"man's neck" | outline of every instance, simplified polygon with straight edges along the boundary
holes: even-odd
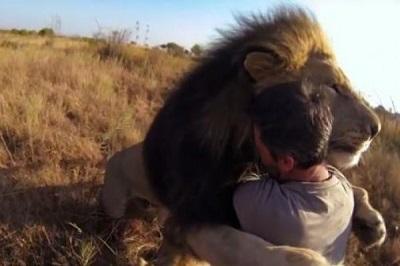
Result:
[[[319,165],[312,166],[306,169],[299,168],[295,168],[290,171],[290,172],[282,174],[279,178],[279,181],[284,181],[305,182],[320,182],[329,179],[330,175],[327,168],[325,164],[317,164]]]

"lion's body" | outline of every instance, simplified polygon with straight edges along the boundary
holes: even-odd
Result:
[[[251,120],[246,110],[262,88],[289,81],[302,80],[313,83],[315,87],[324,86],[334,117],[334,121],[328,159],[339,168],[351,166],[358,161],[360,155],[378,132],[380,125],[376,116],[352,90],[348,80],[336,63],[334,56],[317,21],[304,11],[283,9],[269,16],[241,20],[238,30],[225,33],[225,39],[182,82],[166,101],[164,105],[157,115],[145,139],[143,149],[143,159],[145,171],[142,175],[132,175],[132,178],[143,178],[149,181],[152,200],[160,203],[167,208],[176,224],[182,229],[201,228],[190,225],[219,224],[236,225],[236,220],[232,205],[232,194],[238,179],[248,163],[256,159],[251,133]],[[375,222],[382,218],[369,205],[361,202],[366,208],[368,214],[361,218],[369,222]],[[209,237],[205,240],[198,236],[199,241],[212,240],[212,235],[218,236],[219,230],[209,229]],[[208,251],[218,254],[217,247],[225,242],[223,238]],[[232,249],[220,250],[220,254],[227,255]],[[233,236],[239,233],[232,231]],[[267,260],[268,256],[260,257]]]
[[[330,101],[335,116],[338,111],[335,107],[344,104],[351,105],[347,109],[360,110],[349,114],[355,119],[364,119],[374,125],[379,123],[372,112],[351,90],[349,82],[337,65],[328,43],[317,22],[308,14],[300,10],[284,10],[270,16],[242,19],[239,29],[235,32],[230,32],[221,44],[211,52],[205,60],[185,78],[175,92],[168,98],[156,117],[144,141],[144,162],[151,185],[159,200],[170,210],[177,221],[182,225],[204,223],[221,223],[235,225],[235,217],[232,205],[232,193],[238,178],[248,163],[255,160],[251,131],[251,119],[246,111],[261,87],[294,80],[307,80],[317,87],[339,85],[346,91],[339,102]],[[335,118],[334,133],[343,131],[344,125]],[[369,132],[363,135],[367,141],[373,134]],[[327,88],[327,97],[333,97],[331,90]],[[354,127],[353,132],[362,132]]]

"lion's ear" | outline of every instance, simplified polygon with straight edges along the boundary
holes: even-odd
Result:
[[[266,52],[254,51],[256,52],[251,52],[247,54],[245,58],[243,63],[244,67],[252,78],[257,81],[261,80],[267,76],[269,76],[274,69],[276,69],[279,64],[279,56],[272,52]]]

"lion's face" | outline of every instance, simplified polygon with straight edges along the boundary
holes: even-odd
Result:
[[[334,118],[333,131],[330,139],[328,159],[330,163],[340,168],[350,168],[358,163],[363,152],[367,150],[372,140],[379,132],[381,127],[379,119],[376,115],[367,105],[364,99],[353,90],[350,83],[336,63],[333,59],[326,59],[312,58],[304,67],[302,77],[322,86],[329,101]]]
[[[378,133],[381,127],[378,117],[367,105],[364,99],[355,93],[343,71],[339,68],[327,41],[317,22],[304,13],[300,12],[287,16],[283,15],[277,18],[272,24],[268,24],[263,30],[259,30],[259,34],[251,46],[247,48],[251,52],[246,52],[243,63],[245,69],[255,82],[256,88],[264,88],[289,81],[304,80],[324,89],[334,116],[333,132],[330,141],[328,160],[332,164],[339,168],[347,168],[357,164],[362,153],[367,150],[372,140]]]

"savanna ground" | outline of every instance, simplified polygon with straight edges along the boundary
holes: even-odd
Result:
[[[2,32],[0,36],[0,261],[2,265],[131,265],[144,264],[144,259],[152,261],[162,238],[156,220],[149,216],[143,220],[137,219],[115,221],[112,225],[97,209],[97,195],[102,183],[105,161],[113,153],[142,139],[155,113],[161,105],[164,98],[187,70],[197,62],[189,58],[173,56],[160,50],[78,38],[26,36]],[[374,206],[382,212],[387,222],[389,236],[383,247],[366,252],[362,251],[357,240],[353,238],[348,251],[348,265],[393,265],[400,262],[400,133],[400,122],[396,122],[389,113],[383,112],[381,116],[383,127],[382,132],[362,161],[358,168],[347,173],[350,179],[368,190]],[[127,229],[121,232],[119,225],[128,223]]]

